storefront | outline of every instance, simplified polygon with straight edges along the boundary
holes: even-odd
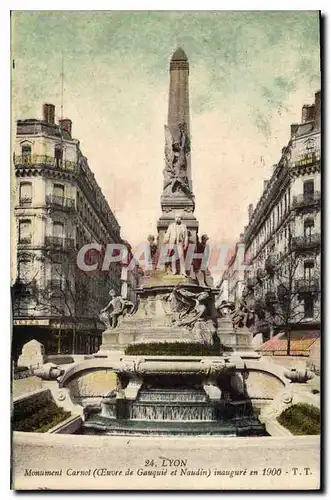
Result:
[[[15,361],[21,353],[23,345],[27,342],[33,339],[37,340],[43,344],[45,348],[45,353],[49,355],[62,354],[92,354],[98,352],[102,339],[102,330],[92,325],[67,323],[63,324],[47,319],[29,320],[19,319],[15,319],[13,325],[12,348],[12,356]]]

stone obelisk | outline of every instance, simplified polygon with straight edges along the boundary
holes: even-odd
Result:
[[[178,48],[174,53],[170,62],[170,82],[169,89],[168,122],[165,128],[165,162],[163,192],[161,196],[161,203],[162,215],[158,221],[158,226],[159,241],[162,242],[164,233],[169,225],[174,221],[176,216],[180,216],[193,237],[198,233],[198,222],[194,215],[195,203],[192,187],[191,166],[190,127],[189,98],[189,66],[188,59],[182,48]]]

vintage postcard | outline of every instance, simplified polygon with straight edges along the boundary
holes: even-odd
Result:
[[[321,134],[320,13],[316,11],[135,11],[12,11],[11,16],[12,145],[11,158],[12,472],[11,487],[15,490],[320,490],[320,474]]]

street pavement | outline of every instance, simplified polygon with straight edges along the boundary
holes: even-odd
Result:
[[[13,489],[100,489],[121,490],[150,489],[167,490],[195,490],[208,489],[213,490],[268,489],[317,489],[319,485],[319,450],[320,444],[318,436],[280,437],[228,437],[206,436],[190,437],[163,437],[60,435],[15,432],[13,438],[12,464],[13,468]]]

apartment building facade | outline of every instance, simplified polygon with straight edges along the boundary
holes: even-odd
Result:
[[[98,242],[104,247],[110,243],[122,244],[119,224],[110,208],[80,147],[79,140],[72,138],[72,121],[66,118],[55,124],[55,107],[51,104],[43,104],[43,119],[18,120],[13,155],[15,178],[12,197],[15,223],[12,233],[13,344],[13,352],[17,354],[26,341],[35,338],[44,344],[47,353],[92,353],[98,350],[104,325],[98,320],[98,313],[107,304],[110,287],[120,294],[123,283],[121,279],[122,269],[120,263],[111,263],[109,271],[89,273],[80,270],[76,263],[77,251],[87,243]],[[96,255],[91,252],[85,256],[85,262],[92,263],[102,258],[102,254]]]
[[[321,177],[321,95],[320,91],[315,94],[315,103],[302,106],[301,124],[291,124],[291,135],[287,146],[283,148],[280,160],[274,167],[271,178],[264,182],[264,190],[255,208],[249,206],[249,220],[244,233],[243,241],[245,245],[246,258],[249,268],[245,273],[245,285],[244,296],[259,308],[262,313],[256,327],[258,332],[266,334],[271,329],[284,327],[284,320],[292,329],[320,329],[320,274],[321,264],[320,260],[321,240]],[[287,315],[287,321],[284,317],[284,310]]]
[[[246,284],[245,279],[245,245],[242,240],[244,235],[242,233],[239,240],[236,244],[227,264],[227,265],[217,286],[219,290],[217,298],[217,305],[224,301],[229,301],[237,304],[241,301]]]

